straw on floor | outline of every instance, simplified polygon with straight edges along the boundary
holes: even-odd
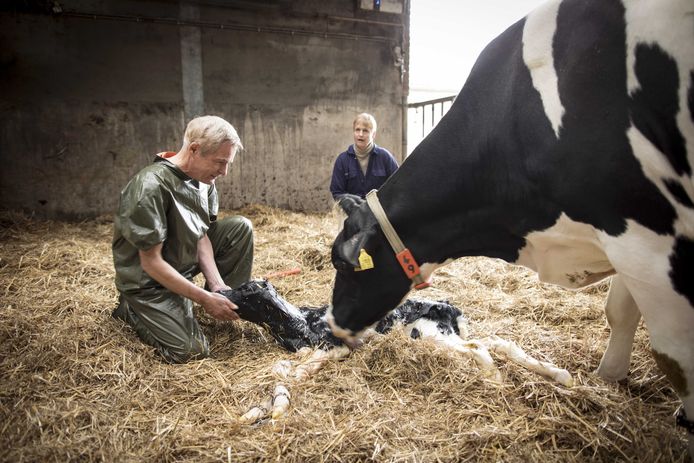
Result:
[[[116,302],[110,247],[112,225],[109,218],[73,223],[34,220],[18,214],[0,213],[0,461],[211,461],[351,462],[356,461],[460,462],[595,461],[686,461],[685,432],[675,428],[672,415],[680,402],[650,356],[645,326],[638,328],[629,379],[620,384],[605,383],[594,374],[609,335],[602,309],[609,282],[575,292],[539,283],[535,274],[494,259],[466,257],[436,272],[433,287],[415,296],[447,300],[462,309],[469,320],[472,338],[496,334],[520,344],[529,354],[570,370],[578,385],[567,389],[497,357],[505,382],[499,385],[482,377],[472,361],[425,341],[410,339],[398,331],[379,337],[342,360],[328,363],[318,374],[292,389],[292,406],[284,419],[246,426],[236,418],[271,393],[276,382],[270,369],[277,360],[293,358],[258,327],[247,322],[219,323],[198,311],[212,348],[212,358],[183,365],[165,365],[127,326],[109,316]],[[285,299],[298,306],[320,306],[330,301],[333,272],[329,256],[338,221],[332,214],[309,215],[256,206],[239,211],[253,221],[256,232],[255,278],[276,273],[270,280]],[[300,267],[300,274],[276,275]]]

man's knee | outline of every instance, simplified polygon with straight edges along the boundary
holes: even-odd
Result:
[[[252,222],[243,216],[234,216],[217,221],[210,229],[209,234],[214,250],[216,264],[225,283],[233,288],[237,287],[246,282],[251,276],[254,252],[253,229]]]
[[[148,300],[127,299],[121,294],[120,303],[113,316],[121,319],[131,326],[142,341],[151,346],[169,363],[183,363],[196,359],[201,359],[209,356],[209,346],[206,338],[192,312],[192,303],[177,296],[171,297],[160,297]]]
[[[231,242],[231,246],[237,245],[243,242],[253,242],[253,226],[251,221],[245,217],[241,216],[233,216],[228,218],[222,219],[220,225],[223,225],[226,229],[228,237]]]
[[[194,320],[184,320],[183,322],[160,325],[153,329],[150,326],[150,335],[153,339],[148,343],[156,347],[158,353],[169,363],[185,363],[191,360],[201,359],[209,356],[209,347],[207,339],[200,329],[199,324]],[[142,333],[138,333],[143,340],[148,341],[147,336],[143,336]]]
[[[193,360],[198,360],[206,358],[210,356],[209,348],[206,339],[191,339],[191,342],[182,347],[176,346],[172,346],[166,347],[161,345],[157,346],[158,353],[169,363],[179,364],[186,363]]]

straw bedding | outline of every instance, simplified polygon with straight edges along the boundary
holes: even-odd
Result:
[[[602,310],[608,287],[605,283],[577,292],[539,283],[534,273],[487,258],[461,259],[435,273],[434,287],[415,295],[422,298],[445,299],[462,309],[469,320],[472,338],[496,334],[519,344],[528,354],[570,370],[578,384],[570,390],[496,357],[506,382],[498,384],[483,378],[472,361],[422,340],[413,340],[396,331],[374,340],[341,361],[331,362],[305,383],[291,386],[292,406],[284,419],[242,426],[236,418],[271,393],[276,381],[270,369],[277,360],[293,358],[259,328],[247,322],[219,323],[199,313],[212,346],[212,358],[183,365],[165,365],[127,327],[109,316],[116,302],[110,246],[112,224],[108,218],[78,223],[37,221],[17,214],[1,213],[0,224],[0,461],[279,461],[288,462],[337,461],[495,461],[514,462],[537,461],[686,461],[685,431],[675,429],[672,414],[680,402],[650,356],[646,328],[639,326],[629,379],[621,384],[606,383],[594,375],[609,334]],[[338,223],[332,215],[309,215],[256,206],[239,211],[252,220],[256,231],[255,278],[301,266],[301,274],[271,279],[281,296],[297,306],[319,306],[329,302],[333,273],[328,254]]]

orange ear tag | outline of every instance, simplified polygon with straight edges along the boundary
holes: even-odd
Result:
[[[359,255],[358,259],[360,266],[359,268],[355,268],[355,271],[361,271],[370,269],[374,268],[373,258],[362,248]]]

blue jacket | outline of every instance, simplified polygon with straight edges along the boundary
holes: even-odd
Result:
[[[354,150],[354,145],[350,145],[347,150],[339,155],[335,161],[330,188],[334,200],[346,193],[358,195],[363,198],[371,189],[379,189],[388,177],[397,170],[398,164],[392,154],[384,148],[375,145],[369,159],[366,176],[362,171]]]

